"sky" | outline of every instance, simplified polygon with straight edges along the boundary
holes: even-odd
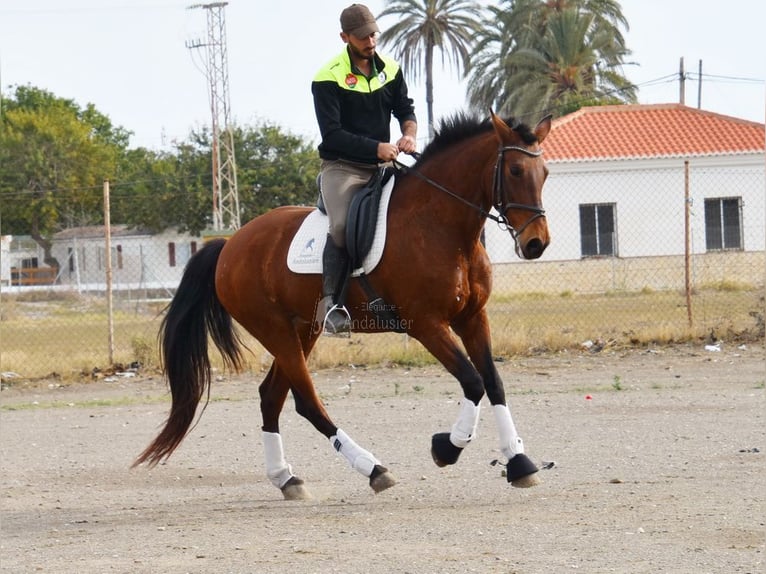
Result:
[[[82,107],[91,102],[115,124],[132,132],[131,146],[168,150],[174,141],[186,141],[191,131],[210,125],[209,84],[204,71],[205,52],[189,46],[207,38],[207,10],[190,1],[166,0],[0,0],[0,85],[6,97],[15,85],[30,85],[74,101]],[[624,34],[631,53],[622,73],[639,87],[639,104],[678,103],[680,59],[691,76],[685,83],[685,104],[698,108],[698,69],[702,61],[701,107],[705,110],[763,123],[766,112],[766,45],[763,24],[766,20],[766,3],[761,0],[731,0],[717,5],[691,0],[619,0],[630,29]],[[319,142],[309,84],[318,69],[344,47],[339,35],[339,14],[350,0],[295,0],[288,2],[257,0],[230,0],[224,9],[232,121],[240,125],[271,122],[294,134]],[[443,69],[437,52],[435,80],[434,110],[436,120],[465,108],[465,85],[453,70]],[[419,140],[427,134],[424,85],[409,82],[421,125]],[[384,9],[386,0],[367,0],[367,4],[376,15]],[[378,21],[382,29],[392,22],[385,18]]]

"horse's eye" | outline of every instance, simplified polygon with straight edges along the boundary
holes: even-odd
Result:
[[[510,169],[511,176],[518,177],[521,175],[522,171],[520,167],[518,166],[511,166]]]

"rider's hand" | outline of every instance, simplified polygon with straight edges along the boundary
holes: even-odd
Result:
[[[399,153],[399,149],[396,145],[385,142],[379,142],[377,148],[377,157],[382,161],[387,162],[394,161],[397,157]]]
[[[405,153],[410,154],[416,152],[416,142],[415,138],[410,135],[404,135],[397,141],[396,145],[399,151]]]

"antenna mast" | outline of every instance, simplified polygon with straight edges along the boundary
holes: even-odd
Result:
[[[207,11],[207,41],[200,40],[186,43],[187,48],[206,48],[206,75],[209,82],[209,92],[212,120],[213,229],[217,231],[226,229],[235,230],[240,227],[240,216],[233,132],[230,122],[230,103],[228,85],[227,47],[224,8],[229,2],[214,2],[216,3],[190,5],[187,9],[202,8]]]

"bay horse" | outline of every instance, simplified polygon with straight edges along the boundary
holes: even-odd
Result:
[[[501,451],[506,459],[506,479],[515,486],[526,487],[538,484],[537,467],[526,454],[511,415],[501,379],[493,362],[486,305],[491,292],[492,266],[481,240],[483,225],[491,217],[510,232],[518,254],[525,259],[539,258],[549,243],[549,233],[540,195],[547,175],[540,146],[552,127],[550,115],[533,128],[492,114],[484,121],[461,113],[445,120],[418,160],[397,176],[387,215],[387,242],[379,263],[367,276],[370,287],[395,310],[407,333],[419,341],[459,382],[464,396],[451,431],[434,434],[430,451],[437,466],[454,464],[477,430],[481,401],[486,393],[497,424]],[[333,422],[318,396],[306,362],[322,330],[315,328],[315,308],[321,296],[321,275],[292,273],[287,266],[288,246],[312,207],[283,206],[255,218],[226,239],[210,240],[190,259],[160,327],[161,359],[172,397],[171,409],[163,428],[132,465],[155,465],[171,455],[192,427],[201,398],[210,396],[211,378],[208,338],[214,342],[229,369],[239,370],[243,362],[242,345],[234,325],[235,320],[264,346],[275,359],[259,388],[266,475],[286,499],[310,498],[308,489],[286,461],[279,425],[279,416],[290,392],[297,412],[308,420],[370,485],[377,494],[396,483],[391,471]],[[381,332],[357,278],[350,281],[346,301],[356,332]]]

